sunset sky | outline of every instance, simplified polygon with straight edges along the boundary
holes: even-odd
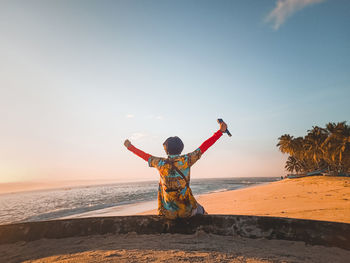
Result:
[[[233,137],[223,136],[192,169],[192,177],[273,176],[285,175],[284,167],[285,157],[276,149],[277,138],[286,132],[296,136],[304,135],[313,125],[324,126],[327,122],[350,121],[350,0],[266,0],[262,1],[244,0],[196,1],[188,0],[54,1],[28,1],[4,0],[0,5],[0,182],[79,180],[112,180],[121,181],[158,179],[158,173],[145,162],[125,149],[122,142],[128,137],[134,145],[153,155],[165,156],[162,144],[167,137],[177,135],[185,144],[184,152],[193,151],[218,129],[217,117],[226,120]]]

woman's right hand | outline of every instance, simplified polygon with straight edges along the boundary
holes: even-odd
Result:
[[[127,138],[124,142],[125,147],[128,148],[129,148],[130,145],[131,147],[131,143]]]

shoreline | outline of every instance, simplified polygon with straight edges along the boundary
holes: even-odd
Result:
[[[64,219],[82,218],[91,217],[96,217],[117,216],[125,216],[138,214],[147,211],[153,210],[152,208],[156,206],[157,204],[157,200],[153,200],[151,201],[138,202],[136,203],[128,204],[116,206],[85,212],[58,218],[57,219],[53,219],[51,220]]]
[[[116,216],[144,215],[145,214],[157,214],[157,199],[149,201],[145,201],[114,206],[106,208],[75,214],[58,218],[59,219],[67,219],[78,218],[93,217]],[[235,191],[242,189],[250,188],[271,183],[272,182],[261,182],[263,183],[258,183],[245,185],[239,188],[234,190],[222,189],[215,190],[211,192],[195,195],[196,200],[204,196],[211,194],[221,193]],[[52,219],[55,220],[57,219]]]
[[[195,195],[196,200],[202,205],[209,214],[242,215],[269,216],[331,221],[338,222],[350,223],[350,178],[346,177],[339,177],[311,176],[313,177],[280,180],[271,182],[263,182],[255,184],[249,184],[234,190],[218,189],[208,193]],[[157,200],[155,200],[138,202],[120,205],[53,218],[47,220],[92,217],[118,216],[139,215],[157,215]]]
[[[133,215],[157,208],[157,197],[158,181],[151,181],[146,183],[142,182],[117,184],[103,184],[79,187],[38,190],[27,192],[23,192],[4,194],[0,195],[0,224],[5,224],[19,222],[28,222],[49,220],[53,220],[61,218],[87,217],[109,215]],[[232,177],[234,178],[208,179],[198,178],[191,180],[191,188],[196,197],[210,193],[227,191],[240,188],[249,187],[267,182],[275,181],[279,178],[271,177]],[[154,201],[153,207],[148,205],[148,201]],[[20,206],[24,204],[24,209]]]
[[[238,189],[225,191],[218,190],[203,194],[195,195],[196,200],[202,205],[209,214],[228,215],[246,215],[261,216],[282,217],[304,219],[350,223],[350,178],[342,177],[335,177],[314,176],[306,178],[287,179],[271,182],[267,182],[246,186]],[[90,217],[113,216],[144,215],[157,215],[157,200],[141,202],[119,206],[116,206],[69,216],[62,218],[77,218]]]

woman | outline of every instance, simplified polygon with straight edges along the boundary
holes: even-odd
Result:
[[[180,217],[182,218],[192,216],[198,214],[206,214],[204,208],[197,202],[192,193],[190,186],[190,168],[196,161],[200,159],[201,155],[219,139],[223,133],[227,131],[227,126],[225,122],[220,122],[220,129],[216,132],[198,148],[194,151],[184,155],[180,155],[184,147],[183,143],[179,137],[169,137],[163,144],[163,146],[168,158],[155,157],[140,150],[133,146],[129,140],[125,140],[124,144],[127,148],[129,150],[148,162],[149,166],[157,168],[160,174],[160,179],[158,191],[158,214],[172,219]]]

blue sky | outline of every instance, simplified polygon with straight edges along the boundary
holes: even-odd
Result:
[[[163,155],[162,143],[169,136],[177,135],[184,140],[186,152],[194,150],[217,129],[216,118],[221,117],[228,123],[233,137],[223,137],[194,168],[193,177],[265,176],[284,175],[284,157],[276,149],[277,138],[283,134],[302,135],[314,125],[323,125],[328,122],[349,120],[350,77],[350,2],[345,0],[331,1],[309,0],[217,1],[16,1],[12,0],[0,3],[0,115],[2,126],[0,136],[0,182],[38,180],[102,179],[125,180],[157,179],[157,173],[122,147],[124,139],[129,138],[137,146],[154,155]]]

